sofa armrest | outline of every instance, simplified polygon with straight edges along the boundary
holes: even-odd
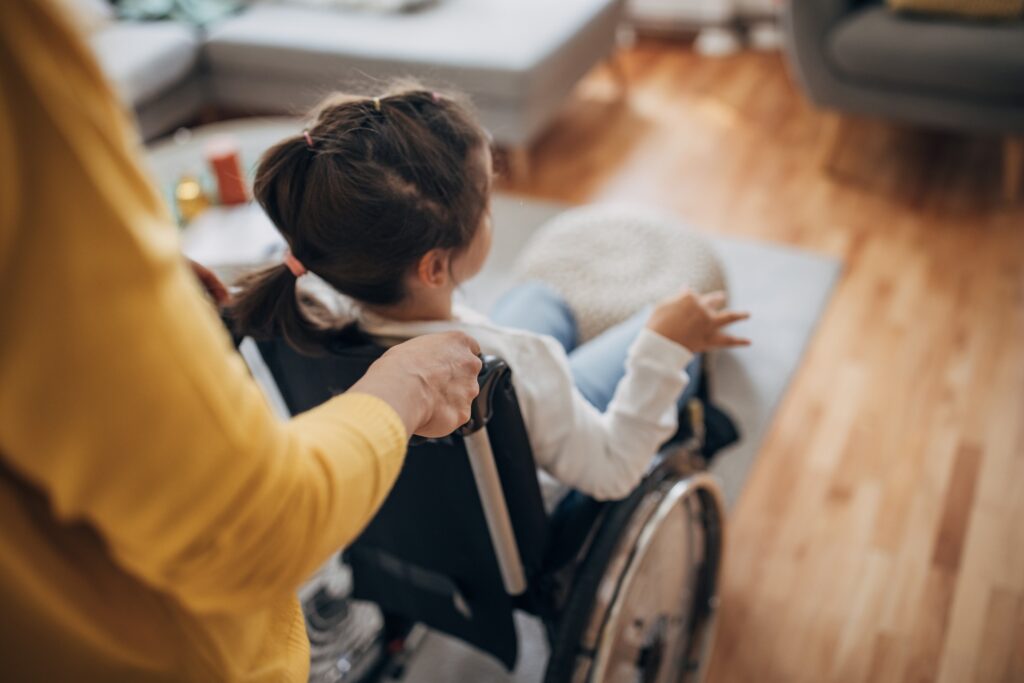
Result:
[[[827,62],[826,43],[833,28],[842,21],[844,17],[866,3],[862,0],[789,0],[785,5],[783,20],[786,53],[790,67],[812,101],[818,104],[828,103],[828,95],[836,79]]]

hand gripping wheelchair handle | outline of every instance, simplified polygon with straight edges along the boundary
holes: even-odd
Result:
[[[494,398],[501,381],[511,370],[503,360],[493,356],[481,356],[483,363],[478,378],[480,389],[479,393],[472,403],[470,420],[456,431],[455,435],[462,437],[505,588],[510,595],[520,595],[527,589],[527,581],[517,542],[510,518],[502,484],[486,427],[493,415]],[[414,446],[426,440],[414,437],[409,445]]]
[[[472,403],[470,420],[455,432],[459,435],[465,437],[485,428],[493,415],[493,404],[494,394],[500,379],[510,370],[504,361],[494,356],[485,355],[481,356],[482,364],[481,370],[478,376],[479,393]]]
[[[471,405],[471,412],[469,420],[455,431],[454,435],[465,437],[485,428],[493,415],[493,406],[494,394],[502,378],[509,370],[508,365],[502,359],[489,355],[481,355],[482,366],[478,376],[479,392]],[[435,439],[413,435],[410,440],[410,445],[415,446]]]

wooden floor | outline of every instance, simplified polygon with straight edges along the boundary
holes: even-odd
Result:
[[[567,201],[628,198],[666,207],[706,230],[791,244],[843,258],[846,270],[794,382],[786,395],[731,520],[718,635],[710,681],[1024,681],[1024,203],[1013,209],[1001,203],[999,141],[909,129],[873,121],[847,121],[826,174],[818,161],[826,119],[804,100],[777,54],[748,54],[717,60],[697,57],[682,44],[645,41],[624,55],[631,90],[624,100],[604,69],[589,76],[559,120],[534,148],[529,181],[505,184],[504,190]]]

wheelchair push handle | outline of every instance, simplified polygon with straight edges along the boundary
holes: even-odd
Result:
[[[494,356],[482,355],[481,359],[483,364],[478,377],[479,393],[471,405],[471,413],[469,421],[457,430],[456,435],[467,436],[485,427],[493,415],[493,396],[500,379],[508,369],[507,364],[502,360]]]
[[[469,421],[457,429],[453,434],[464,437],[471,435],[486,427],[493,414],[493,404],[494,394],[500,380],[508,370],[507,364],[500,358],[489,355],[481,355],[482,367],[478,375],[479,393],[472,403]],[[434,440],[428,438],[414,435],[410,440],[410,446],[414,446]]]
[[[472,403],[470,420],[453,434],[462,438],[480,499],[480,503],[495,552],[504,587],[510,595],[520,595],[526,590],[527,582],[515,535],[509,515],[503,488],[486,428],[493,415],[495,393],[503,377],[507,376],[509,369],[506,363],[497,357],[484,355],[480,357],[483,362],[478,378],[480,389],[479,393]],[[414,436],[410,443],[410,447],[430,440]]]

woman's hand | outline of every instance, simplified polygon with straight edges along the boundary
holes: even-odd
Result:
[[[696,353],[718,348],[745,346],[751,344],[748,339],[733,336],[723,331],[726,326],[749,317],[749,313],[724,310],[726,295],[721,291],[700,295],[686,288],[679,294],[664,301],[656,306],[647,324],[648,328]]]
[[[193,272],[205,290],[214,301],[218,307],[226,306],[230,301],[230,294],[227,288],[211,270],[191,259],[187,260]]]
[[[474,339],[460,331],[418,337],[389,349],[349,391],[375,395],[392,406],[403,420],[408,434],[434,438],[448,435],[469,420],[471,404],[479,392],[478,377],[482,364],[479,357],[480,347]]]

